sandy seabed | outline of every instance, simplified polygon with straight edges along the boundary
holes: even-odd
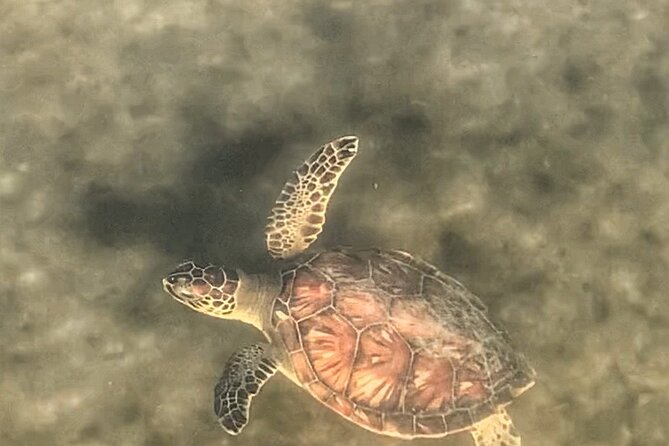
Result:
[[[341,244],[405,249],[420,255],[461,280],[488,305],[492,317],[504,325],[538,372],[538,384],[509,408],[525,445],[634,446],[669,444],[669,144],[669,5],[663,1],[345,1],[20,1],[0,0],[0,275],[0,445],[330,445],[335,438],[350,445],[404,445],[404,441],[375,436],[341,419],[282,377],[273,378],[254,401],[250,424],[240,437],[229,437],[218,427],[211,408],[212,390],[227,357],[238,347],[262,339],[252,328],[199,315],[173,302],[160,288],[160,278],[182,258],[193,257],[268,272],[273,266],[264,251],[262,232],[266,215],[288,173],[319,145],[341,134],[357,134],[361,139],[359,155],[339,185],[319,248]],[[418,445],[470,445],[470,437],[457,435],[447,439],[414,441]]]

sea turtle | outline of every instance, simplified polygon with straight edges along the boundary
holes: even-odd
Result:
[[[251,399],[277,370],[325,405],[356,424],[376,433],[402,438],[441,437],[461,431],[471,431],[477,446],[518,446],[521,441],[504,407],[534,383],[534,372],[512,347],[506,334],[490,322],[482,302],[457,281],[426,262],[401,250],[339,248],[309,255],[302,254],[322,230],[328,203],[341,175],[357,153],[358,137],[344,136],[323,146],[298,168],[284,186],[270,214],[266,228],[267,251],[277,260],[303,255],[287,267],[284,263],[275,275],[249,274],[233,268],[184,262],[163,280],[163,287],[174,299],[197,311],[217,318],[242,320],[263,331],[268,341],[241,348],[229,359],[214,392],[214,410],[222,427],[230,434],[239,434],[248,422]]]

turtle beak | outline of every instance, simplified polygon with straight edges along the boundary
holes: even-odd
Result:
[[[177,278],[169,277],[162,279],[163,289],[174,298],[179,301],[183,302],[192,296],[191,292],[184,285],[187,280],[183,278]]]
[[[174,299],[181,300],[178,296],[174,291],[172,285],[168,280],[167,278],[162,278],[162,283],[164,291],[171,295]]]

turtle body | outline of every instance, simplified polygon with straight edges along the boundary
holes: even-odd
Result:
[[[243,320],[262,330],[270,343],[245,346],[230,358],[214,391],[214,408],[222,427],[231,434],[238,434],[248,422],[251,399],[277,370],[341,416],[370,431],[400,438],[441,437],[461,431],[471,431],[477,446],[520,446],[520,439],[504,407],[534,384],[534,371],[512,347],[507,335],[490,321],[484,304],[460,283],[428,263],[406,252],[391,250],[340,248],[313,254],[303,254],[321,231],[327,206],[339,178],[357,152],[357,137],[342,137],[322,147],[302,165],[284,187],[267,222],[266,235],[268,252],[278,260],[302,255],[275,275],[248,275],[242,271],[214,265],[202,266],[186,261],[162,281],[167,293],[194,310],[217,317]]]
[[[483,304],[460,284],[428,264],[400,251],[356,250],[343,249],[317,254],[307,261],[283,272],[283,289],[273,304],[272,325],[284,345],[300,384],[324,404],[359,425],[375,432],[401,437],[437,437],[465,429],[493,414],[533,381],[525,361],[512,350],[504,335],[486,318]]]

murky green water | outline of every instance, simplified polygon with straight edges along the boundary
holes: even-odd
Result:
[[[669,144],[669,7],[665,1],[500,1],[330,2],[210,1],[18,2],[0,0],[0,258],[0,445],[400,445],[406,442],[376,436],[346,422],[281,377],[273,378],[253,404],[251,423],[240,437],[228,437],[217,425],[211,407],[212,389],[228,356],[240,346],[262,339],[252,328],[199,315],[172,301],[160,288],[160,278],[182,258],[195,257],[255,271],[271,270],[262,235],[265,217],[288,173],[319,145],[341,134],[358,134],[360,153],[339,186],[319,248],[340,244],[406,249],[432,261],[478,293],[538,371],[538,384],[509,408],[526,445],[666,445],[669,439],[665,418],[669,410]],[[446,439],[414,441],[419,445],[469,445],[469,436],[457,435]]]

